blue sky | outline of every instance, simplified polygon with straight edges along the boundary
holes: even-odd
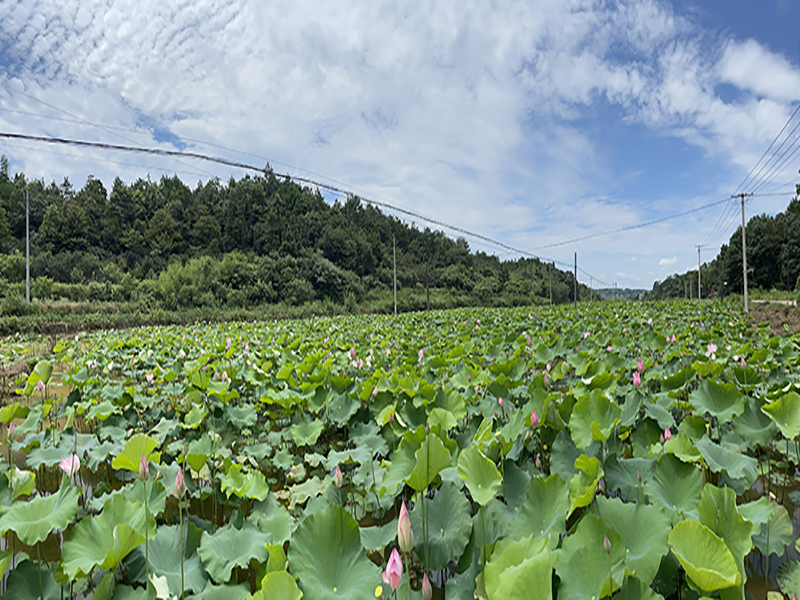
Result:
[[[650,288],[655,280],[696,267],[696,243],[707,243],[704,259],[736,229],[735,219],[711,237],[725,205],[649,227],[563,245],[554,244],[664,217],[729,197],[800,103],[800,3],[795,0],[674,0],[544,0],[389,2],[275,0],[267,5],[256,0],[80,0],[6,0],[0,4],[0,130],[203,152],[314,177],[567,264],[578,251],[580,266],[605,283]],[[91,174],[109,186],[117,174],[127,181],[178,173],[190,186],[214,176],[224,179],[244,173],[187,159],[175,160],[57,148],[0,140],[0,151],[10,158],[12,170],[24,170],[30,177],[83,184]],[[754,197],[747,211],[773,213],[784,209],[791,195]],[[762,191],[789,190],[784,184],[800,181],[798,155]],[[468,238],[473,249],[513,256],[484,242]]]

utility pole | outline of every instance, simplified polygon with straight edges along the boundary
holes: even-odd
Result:
[[[26,184],[26,304],[30,305],[30,242],[29,219],[29,190]]]
[[[574,308],[577,308],[578,293],[577,280],[577,252],[575,252],[574,257],[574,295]]]
[[[743,271],[744,304],[745,313],[749,313],[747,268],[746,247],[746,234],[745,211],[745,197],[754,195],[751,193],[741,193],[732,195],[731,198],[739,197],[741,201],[742,229],[742,249]]]
[[[700,300],[702,296],[701,295],[701,245],[697,245],[698,259],[698,300]]]
[[[593,301],[594,299],[593,294],[594,296],[593,289],[593,276],[590,275],[590,301]]]
[[[397,292],[396,269],[396,239],[393,235],[393,267],[394,275],[393,279],[394,285],[394,315],[397,316]]]
[[[430,303],[429,284],[428,263],[426,258],[425,273],[425,283],[426,287],[427,305],[427,310],[429,313],[430,309]]]
[[[551,269],[549,264],[548,266],[549,284],[549,292],[550,306],[552,306],[552,267]],[[553,264],[553,269],[554,267],[554,262]]]

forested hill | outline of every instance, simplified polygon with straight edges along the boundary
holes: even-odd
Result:
[[[109,191],[100,180],[91,178],[77,191],[66,179],[62,184],[28,181],[22,173],[11,176],[4,156],[0,171],[0,297],[5,297],[7,310],[24,291],[25,187],[29,186],[30,204],[32,298],[137,302],[172,310],[191,307],[254,306],[277,303],[296,305],[315,300],[346,305],[364,310],[388,312],[392,308],[393,237],[396,241],[399,310],[422,309],[428,304],[425,282],[429,283],[431,308],[477,305],[515,305],[549,303],[551,282],[553,303],[572,302],[573,275],[531,258],[505,262],[481,252],[472,253],[465,239],[454,240],[438,231],[420,230],[353,198],[329,205],[318,192],[278,177],[268,168],[263,175],[225,182],[211,180],[192,189],[176,177],[163,177],[158,183],[144,178],[129,185],[117,178]],[[588,288],[580,285],[579,300],[588,299]]]
[[[748,285],[750,289],[794,291],[800,289],[800,185],[797,185],[797,195],[784,211],[773,216],[763,214],[751,217],[746,224],[746,236],[748,272]],[[702,297],[715,297],[732,293],[743,294],[743,282],[741,226],[739,226],[712,261],[702,264],[700,281]],[[653,299],[673,298],[686,296],[697,297],[697,269],[683,274],[675,274],[661,282],[655,282],[648,298]]]

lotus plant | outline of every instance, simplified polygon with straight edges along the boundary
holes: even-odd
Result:
[[[406,555],[406,563],[408,566],[408,556],[414,546],[414,541],[413,532],[411,526],[409,514],[404,500],[403,499],[398,522],[398,544],[402,553]],[[410,597],[410,569],[409,571],[409,599]]]
[[[403,568],[399,553],[395,547],[390,556],[386,569],[382,574],[383,581],[392,588],[394,594],[396,595],[397,589],[400,585],[403,573]]]
[[[175,490],[174,494],[178,499],[179,517],[180,531],[179,535],[180,539],[180,551],[181,573],[181,598],[183,598],[185,589],[184,580],[184,533],[182,515],[182,500],[186,491],[186,487],[183,473],[181,467],[179,466],[176,476],[175,485]]]
[[[422,593],[424,600],[431,600],[433,594],[431,585],[426,573],[425,575],[424,573],[422,583]]]
[[[143,482],[144,503],[145,509],[145,517],[144,521],[145,525],[145,553],[146,559],[145,563],[146,567],[146,581],[149,581],[149,555],[148,532],[147,530],[149,517],[147,483],[149,476],[149,466],[148,461],[144,453],[142,453],[139,466],[139,477]]]
[[[78,456],[72,453],[67,457],[63,458],[60,462],[60,467],[70,478],[70,486],[74,488],[75,482],[75,476],[78,472],[80,468],[80,461]]]

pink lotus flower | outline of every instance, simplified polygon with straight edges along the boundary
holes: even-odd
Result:
[[[400,584],[403,573],[403,569],[400,556],[396,548],[393,548],[386,570],[382,574],[383,581],[391,587],[393,591],[396,591]]]
[[[649,318],[648,321],[648,325],[652,325],[652,318]]]
[[[433,594],[431,585],[426,573],[423,575],[422,586],[422,593],[424,600],[431,600]]]
[[[499,397],[498,402],[501,408],[503,407],[503,401],[502,397]]]
[[[153,372],[148,372],[146,375],[146,379],[148,383],[152,383],[154,379],[154,376]]]
[[[607,348],[608,353],[613,351],[613,348],[610,344]]]
[[[343,476],[339,465],[337,464],[336,468],[334,472],[334,482],[337,488],[341,488],[343,485]]]
[[[533,410],[530,418],[531,424],[533,428],[537,428],[539,424],[539,419],[538,415],[535,410]]]
[[[746,362],[744,357],[742,356],[740,360],[740,364],[742,369],[746,368]]]
[[[37,389],[41,392],[44,388],[45,387],[43,382],[40,378],[39,381],[37,383]]]
[[[707,349],[706,356],[710,356],[716,353],[717,349],[717,345],[712,343],[707,344]]]
[[[551,365],[549,361],[546,365],[546,371],[549,373],[551,370]]]
[[[179,467],[176,475],[175,486],[175,497],[182,498],[186,490],[186,487],[183,473],[181,468]]]
[[[639,388],[641,384],[641,377],[639,373],[638,372],[634,372],[633,377],[633,384],[635,388]]]
[[[12,421],[9,427],[8,432],[8,437],[12,438],[13,439],[15,437],[16,433],[16,427],[15,422]]]
[[[550,386],[550,381],[547,375],[548,374],[544,374],[543,381],[544,385],[548,387]]]
[[[420,349],[418,353],[418,357],[420,361],[421,361],[424,356],[424,350],[422,349]]]
[[[75,473],[80,469],[80,461],[78,456],[74,454],[71,454],[67,457],[61,459],[60,464],[60,468],[65,471],[67,475],[71,476]]]
[[[149,477],[149,465],[144,453],[141,456],[139,468],[139,476],[142,480],[146,482]]]
[[[664,440],[666,441],[670,440],[672,436],[671,434],[671,430],[668,428],[666,428],[663,435],[664,435]]]
[[[409,515],[404,501],[403,499],[398,522],[398,544],[402,552],[408,554],[413,547],[414,543],[413,532],[411,528]]]
[[[537,454],[535,461],[535,464],[536,468],[540,470],[542,466],[540,455],[541,454]]]
[[[638,372],[640,375],[643,374],[644,368],[644,364],[642,360],[641,359],[638,361],[637,368]]]
[[[351,360],[352,359],[354,359],[356,355],[356,352],[354,348],[351,348],[350,353]]]

